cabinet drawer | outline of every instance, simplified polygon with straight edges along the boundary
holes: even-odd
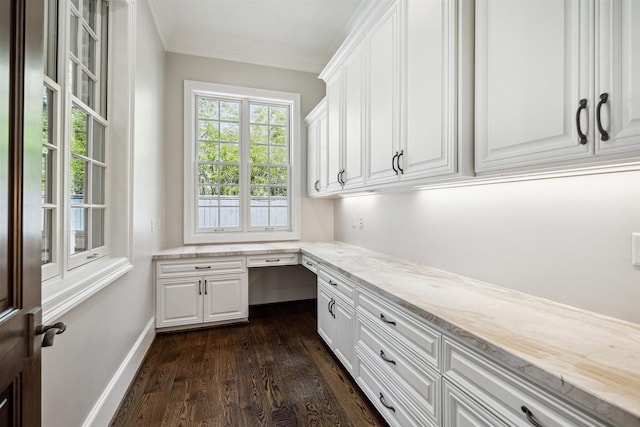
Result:
[[[305,255],[301,255],[301,264],[306,268],[313,272],[313,273],[318,274],[318,264],[316,261]]]
[[[438,409],[440,375],[422,363],[416,362],[405,352],[388,335],[358,318],[357,323],[357,348],[360,353],[367,356],[381,370],[387,373],[415,404],[431,418],[436,422],[438,418]]]
[[[246,270],[246,262],[244,257],[239,257],[225,258],[204,259],[181,261],[165,261],[157,263],[157,278],[191,275],[214,274],[225,274],[244,273]]]
[[[337,291],[345,297],[353,304],[353,295],[355,284],[344,276],[336,271],[325,266],[320,266],[318,269],[318,280],[325,283]]]
[[[392,387],[381,372],[364,359],[358,357],[357,364],[358,364],[357,371],[356,380],[361,389],[389,424],[390,426],[399,427],[407,427],[411,426],[420,427],[435,427],[436,425],[432,421],[417,416],[404,396]]]
[[[247,256],[247,267],[264,267],[269,266],[292,265],[299,265],[299,253],[289,253],[287,254],[255,255]]]
[[[445,338],[443,346],[443,371],[446,378],[468,393],[505,420],[507,424],[527,427],[534,424],[527,419],[526,409],[542,425],[546,427],[585,427],[606,426],[606,424],[564,402],[550,393],[546,392],[522,378],[465,348]]]
[[[357,310],[359,315],[364,317],[391,335],[407,350],[420,360],[432,366],[437,370],[439,365],[438,359],[440,344],[440,334],[429,327],[422,321],[407,313],[401,308],[396,305],[364,292],[360,292],[358,297]]]
[[[487,410],[450,384],[445,380],[443,386],[443,425],[449,427],[465,427],[469,426],[480,427],[509,427]]]

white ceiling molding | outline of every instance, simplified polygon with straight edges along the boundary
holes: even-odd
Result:
[[[323,52],[312,51],[297,47],[238,38],[214,33],[182,28],[175,31],[173,35],[165,46],[166,51],[205,57],[214,58],[307,72],[318,74],[330,59],[330,55]]]

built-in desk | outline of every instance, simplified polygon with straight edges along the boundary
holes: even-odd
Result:
[[[356,318],[367,309],[363,296],[440,334],[438,363],[430,367],[440,375],[436,389],[439,395],[431,425],[452,425],[452,415],[459,411],[476,416],[472,421],[477,425],[497,423],[527,426],[534,417],[550,421],[542,425],[562,425],[563,420],[590,425],[640,426],[640,325],[630,323],[553,302],[358,247],[339,243],[284,242],[276,243],[189,247],[164,250],[154,255],[157,270],[165,262],[181,261],[187,263],[197,262],[202,258],[235,257],[246,261],[248,256],[263,255],[302,254],[316,272],[325,267],[344,276],[355,285],[353,297]],[[356,365],[352,371],[359,384],[371,384],[392,376],[376,366],[364,352],[361,333],[353,330]],[[502,411],[508,404],[530,397],[533,403],[523,402],[509,414],[495,413],[490,410]],[[369,321],[363,316],[362,327],[387,334]],[[391,393],[398,390],[403,381],[389,381]],[[492,378],[489,382],[482,382],[480,378]],[[384,407],[375,402],[384,415]]]

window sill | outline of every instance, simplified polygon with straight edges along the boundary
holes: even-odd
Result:
[[[84,268],[80,268],[70,273],[62,279],[58,277],[43,282],[42,295],[43,325],[52,323],[122,276],[134,267],[127,258],[120,257],[118,258],[106,258]]]
[[[184,236],[184,244],[210,244],[233,243],[269,242],[280,241],[291,241],[300,239],[299,233],[295,231],[271,231],[267,232],[241,232],[215,233],[197,233]]]

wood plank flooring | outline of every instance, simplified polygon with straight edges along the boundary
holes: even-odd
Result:
[[[187,332],[158,335],[112,421],[111,426],[301,426],[387,426],[385,422],[356,385],[354,381],[330,352],[316,332],[316,301],[312,300],[272,305],[250,307],[250,324],[221,327]]]

